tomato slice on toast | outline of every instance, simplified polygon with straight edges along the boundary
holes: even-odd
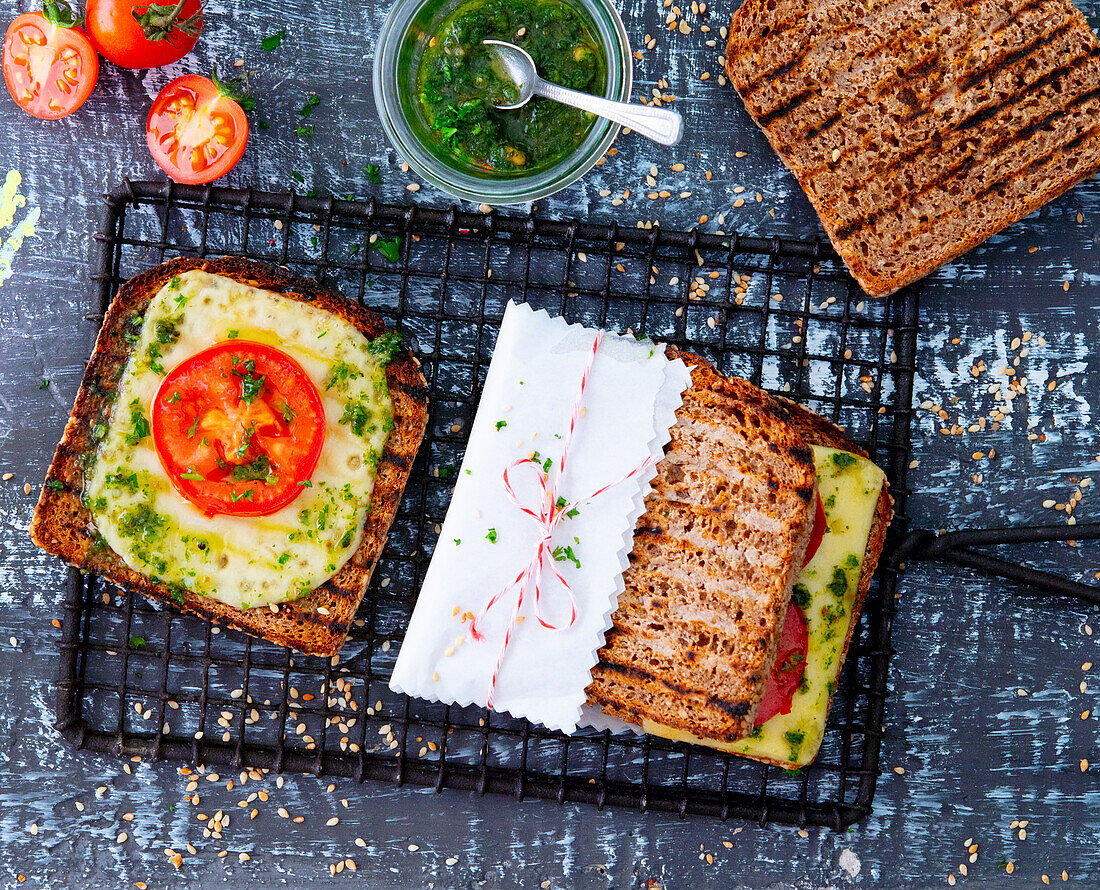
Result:
[[[150,416],[154,446],[171,483],[180,494],[206,514],[268,515],[291,503],[301,493],[317,464],[325,438],[325,412],[319,391],[294,358],[271,346],[248,341],[223,341],[184,360],[165,376],[155,396]]]

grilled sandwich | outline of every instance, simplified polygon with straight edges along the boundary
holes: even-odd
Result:
[[[625,585],[587,692],[591,705],[654,734],[692,742],[795,768],[812,760],[823,737],[826,713],[893,514],[884,475],[839,428],[797,404],[772,397],[742,379],[726,378],[699,356],[679,354],[692,368],[692,386],[685,392],[672,435],[636,529]]]
[[[732,17],[725,70],[755,121],[802,186],[839,254],[868,295],[887,295],[958,256],[1069,189],[1100,168],[1100,44],[1082,14],[1067,0],[966,0],[962,2],[859,0],[746,0]]]

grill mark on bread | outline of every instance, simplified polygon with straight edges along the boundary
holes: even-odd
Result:
[[[1031,42],[1000,59],[992,60],[991,64],[971,74],[966,78],[962,80],[959,86],[964,92],[996,66],[1001,67],[1009,66],[1032,55],[1034,51],[1053,43],[1066,34],[1075,22],[1068,15],[1055,30],[1049,33],[1036,36]]]
[[[909,201],[950,180],[955,179],[977,165],[979,161],[970,154],[951,167],[937,180],[930,181],[916,191],[907,193],[871,213],[840,224],[835,229],[836,238],[845,239],[896,209],[905,201]],[[1058,118],[1100,96],[1100,86],[1070,100],[1067,104],[1048,113],[1041,119],[1013,133],[1002,133],[989,147],[989,151],[982,158],[986,164],[999,155],[1004,148],[1014,146],[1047,127]],[[1044,157],[1048,158],[1055,152],[1066,152],[1083,141],[1080,136],[1047,153]],[[978,195],[983,197],[991,193],[992,189],[987,189]]]
[[[631,678],[659,684],[678,696],[698,696],[703,698],[708,706],[716,707],[731,717],[741,718],[748,714],[751,705],[746,701],[731,702],[702,690],[693,689],[676,684],[635,667],[629,667],[600,660],[599,667],[622,675]]]
[[[854,55],[850,64],[858,60],[865,65],[872,54],[885,57],[902,52],[911,44],[921,50],[928,39],[928,23],[918,20],[905,29],[886,34],[881,42]],[[765,126],[785,117],[792,111],[814,97],[824,97],[828,95],[833,83],[831,79],[827,82],[816,81],[800,90],[791,97],[798,100],[796,105],[780,105],[765,112],[761,107],[758,121]],[[887,85],[910,78],[919,70],[935,62],[940,52],[933,46],[927,54],[915,59],[910,59],[902,70],[895,70],[886,78],[875,86],[879,93]],[[972,6],[980,5],[981,0],[959,0],[952,4],[952,12],[967,12]],[[867,99],[857,94],[837,112],[841,114],[856,101]],[[1047,0],[1028,0],[1018,14]],[[950,28],[950,23],[941,23],[937,33],[946,33]],[[1008,23],[1002,23],[1003,27],[1008,27]],[[823,119],[818,126],[825,124]]]
[[[1100,57],[1100,47],[1094,46],[1075,56],[1069,62],[1047,72],[1035,80],[1027,84],[1023,91],[985,108],[976,110],[970,115],[953,124],[950,120],[944,121],[938,132],[938,138],[921,142],[894,157],[884,160],[879,155],[873,165],[864,168],[867,174],[857,185],[844,187],[842,193],[848,195],[878,172],[900,166],[932,150],[942,151],[946,139],[951,139],[950,144],[955,145],[963,138],[965,131],[984,123],[1002,111],[1009,111],[1051,83],[1055,77],[1063,78],[1079,71],[1082,64]],[[842,148],[842,157],[846,157],[869,146],[875,134],[869,134],[860,140],[859,144]],[[926,109],[921,113],[902,120],[902,125],[912,125],[933,115],[932,110]],[[807,175],[816,175],[832,168],[827,160],[806,168]],[[1025,74],[1031,69],[1031,65],[1026,64],[1008,73]],[[987,89],[994,76],[1002,70],[987,71]],[[940,91],[933,99],[943,96],[946,91]]]
[[[837,108],[815,124],[784,136],[788,142],[811,141],[826,132],[842,120],[855,106],[867,102],[867,96],[857,90],[841,102]],[[944,48],[932,46],[928,55],[911,63],[904,71],[895,71],[874,86],[875,96],[880,97],[888,93],[888,86],[907,82],[932,72],[936,62],[943,61]],[[1031,0],[1001,21],[997,31],[983,37],[996,47],[995,38],[1002,33],[1019,24],[1011,16],[1018,16],[1042,7],[1049,0]],[[999,58],[992,58],[984,67],[967,75],[967,79],[975,82],[999,66],[1003,67]],[[1051,36],[1051,42],[1057,41],[1072,26],[1072,20],[1063,19],[1058,33]],[[940,79],[946,86],[930,96],[929,103],[942,96],[953,86],[946,76]],[[917,26],[906,32],[901,32],[896,42],[904,44],[905,38],[913,34],[920,35],[921,28]],[[914,106],[914,115],[909,119],[902,118],[901,125],[905,124],[916,118],[921,106]],[[1012,52],[1010,57],[1022,52],[1021,58],[1030,55],[1026,46]],[[968,83],[964,86],[954,85],[955,89],[964,92],[972,84]],[[766,124],[771,122],[766,115],[759,120]],[[961,45],[961,41],[949,47],[953,51]],[[946,26],[939,33],[944,36],[950,29]]]
[[[867,17],[888,10],[893,6],[900,5],[894,0],[873,6],[861,17],[853,21],[849,21],[846,26],[837,31],[827,32],[825,38],[817,42],[801,41],[797,44],[795,53],[789,60],[765,71],[760,71],[760,77],[755,81],[748,82],[743,88],[746,95],[767,82],[771,82],[794,68],[811,52],[824,42],[841,38],[861,27]],[[746,54],[750,54],[761,51],[763,41],[774,38],[778,39],[802,24],[801,17],[795,14],[774,28],[760,40],[743,42],[739,48]]]
[[[1085,53],[1072,58],[1069,62],[1047,72],[1036,80],[1028,84],[1025,91],[1002,102],[976,112],[955,125],[952,129],[960,133],[985,123],[1003,111],[1012,108],[1029,98],[1036,92],[1058,80],[1060,87],[1063,80],[1078,69],[1081,63],[1093,59],[1100,58],[1100,47],[1095,47]]]

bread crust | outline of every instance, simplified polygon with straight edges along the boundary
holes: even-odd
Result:
[[[117,554],[95,540],[92,516],[82,501],[85,458],[96,450],[91,434],[92,423],[107,417],[131,351],[123,336],[129,320],[142,314],[161,287],[175,276],[196,269],[223,276],[303,302],[310,302],[355,326],[370,340],[387,330],[381,317],[308,279],[295,276],[287,270],[236,257],[203,260],[179,257],[139,274],[121,286],[106,314],[72,411],[51,464],[29,529],[33,543],[79,568],[96,573],[114,583],[203,618],[313,655],[332,656],[340,650],[382,551],[427,425],[427,385],[416,358],[403,348],[385,370],[393,407],[394,425],[380,461],[360,546],[337,574],[306,596],[280,605],[276,613],[264,607],[244,610],[187,591],[179,602],[169,587],[131,569]]]

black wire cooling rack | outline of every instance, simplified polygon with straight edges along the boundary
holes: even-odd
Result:
[[[845,427],[887,473],[898,508],[888,548],[906,537],[905,506],[918,307],[915,288],[882,300],[866,300],[827,244],[570,222],[229,189],[129,181],[107,198],[95,275],[99,290],[97,323],[122,281],[171,256],[243,255],[312,275],[378,312],[402,331],[422,361],[429,384],[432,419],[381,562],[340,657],[330,660],[309,657],[185,616],[74,570],[69,573],[61,647],[57,727],[75,744],[96,751],[230,767],[255,767],[625,807],[843,828],[870,812],[877,778],[897,573],[885,559],[870,589],[835,698],[820,755],[797,773],[654,737],[582,731],[571,737],[480,709],[449,707],[395,695],[386,684],[451,495],[450,468],[459,465],[506,301],[527,301],[575,322],[650,335],[702,354],[726,371],[798,400]]]

